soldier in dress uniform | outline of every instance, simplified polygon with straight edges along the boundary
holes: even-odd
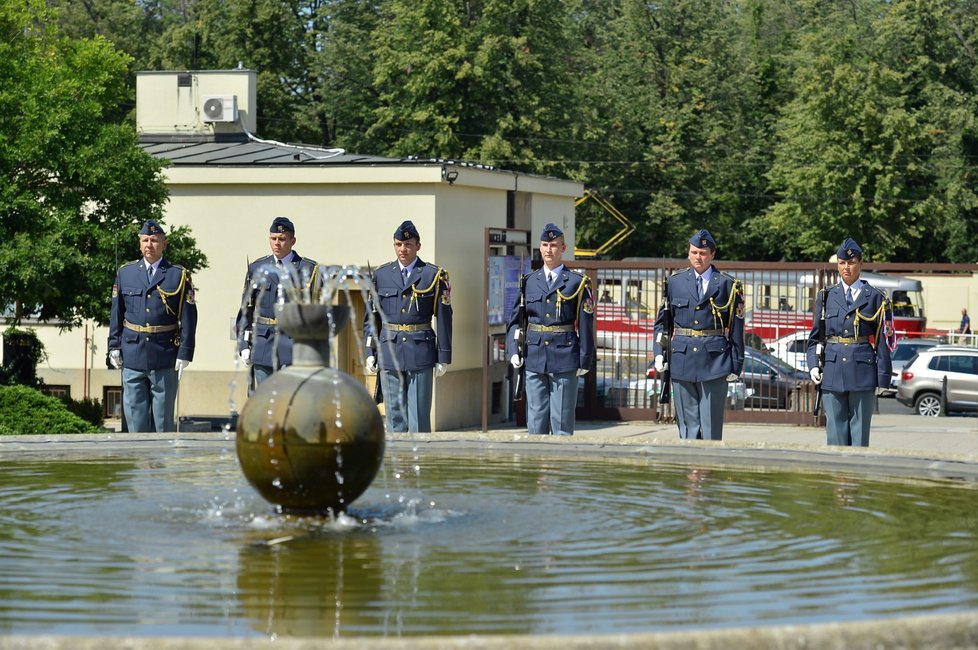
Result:
[[[507,353],[514,368],[519,369],[525,363],[525,387],[528,431],[532,434],[572,435],[574,431],[579,378],[592,367],[594,352],[594,305],[588,276],[567,269],[561,260],[566,247],[563,230],[549,222],[543,229],[539,246],[544,265],[540,269],[525,276],[522,282],[527,320],[527,332],[519,332],[519,296],[513,307],[512,316],[507,331]],[[526,359],[520,357],[516,340],[519,335],[526,335]]]
[[[189,273],[181,266],[172,264],[163,257],[167,244],[163,228],[155,220],[146,220],[138,234],[142,258],[118,268],[113,289],[108,344],[110,365],[122,369],[123,399],[124,412],[130,432],[174,432],[174,408],[180,380],[183,371],[193,359],[197,318],[194,290]]]
[[[397,259],[378,268],[372,276],[380,303],[367,309],[363,325],[366,349],[366,371],[372,375],[379,371],[385,404],[388,430],[392,432],[430,432],[433,377],[443,376],[452,360],[452,321],[451,290],[447,271],[418,257],[421,246],[419,232],[410,220],[403,222],[394,233],[393,246]],[[383,324],[373,313],[374,308],[383,313]],[[431,326],[434,317],[437,331]]]
[[[316,261],[299,256],[293,249],[296,241],[294,224],[290,219],[280,216],[273,219],[269,231],[269,243],[272,254],[260,258],[249,264],[246,274],[241,304],[236,323],[239,356],[242,362],[251,366],[252,381],[249,387],[249,394],[275,371],[291,364],[293,341],[288,335],[277,330],[277,315],[275,307],[279,297],[280,274],[275,269],[280,270],[290,276],[294,284],[283,292],[284,301],[301,300],[307,302],[317,300],[315,293],[319,287]]]
[[[821,386],[827,426],[827,445],[869,446],[871,418],[875,407],[875,396],[890,386],[891,372],[890,343],[893,337],[891,306],[884,293],[860,279],[863,262],[861,246],[848,237],[840,246],[837,253],[840,282],[817,293],[813,310],[813,327],[808,340],[807,357],[812,382]],[[820,320],[825,315],[824,341],[820,339]],[[824,352],[824,368],[819,365]]]
[[[657,373],[670,368],[677,422],[681,438],[713,440],[721,440],[728,382],[737,380],[743,369],[745,356],[743,295],[740,283],[732,277],[717,270],[712,263],[716,253],[716,243],[710,232],[703,228],[689,239],[688,246],[690,268],[671,275],[668,286],[668,301],[659,311],[654,327],[654,362]],[[674,325],[669,361],[665,360],[661,337],[666,320],[665,309],[670,309]]]

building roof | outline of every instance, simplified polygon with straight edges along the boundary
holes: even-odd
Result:
[[[153,157],[169,159],[174,165],[286,165],[309,164],[313,165],[336,164],[344,165],[359,164],[400,164],[422,162],[443,162],[431,160],[418,161],[354,154],[338,149],[330,149],[257,140],[243,141],[197,140],[188,141],[142,141],[139,146]]]

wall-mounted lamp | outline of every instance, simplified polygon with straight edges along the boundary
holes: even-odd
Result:
[[[459,171],[454,169],[450,170],[443,168],[442,174],[444,179],[448,181],[449,185],[453,185],[457,179],[459,175]]]

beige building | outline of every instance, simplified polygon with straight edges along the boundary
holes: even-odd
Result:
[[[164,222],[168,228],[187,224],[210,265],[194,275],[199,315],[195,356],[183,379],[177,410],[181,416],[225,418],[245,401],[247,373],[237,366],[232,323],[239,307],[246,263],[268,253],[267,231],[274,216],[286,215],[296,224],[296,251],[325,265],[377,265],[393,259],[392,234],[401,221],[411,218],[421,234],[421,257],[449,269],[453,286],[454,328],[453,361],[446,376],[436,379],[432,425],[441,430],[480,425],[484,392],[483,357],[486,347],[486,228],[516,228],[538,233],[548,221],[563,228],[572,251],[575,227],[575,198],[583,194],[582,184],[444,160],[392,159],[266,141],[255,136],[256,74],[248,70],[146,73],[137,76],[137,126],[144,150],[171,163],[165,174],[170,194]],[[62,335],[56,326],[34,325],[48,352],[48,363],[38,372],[46,383],[69,390],[71,396],[105,398],[108,412],[118,412],[120,371],[105,369],[107,330],[90,323]],[[362,372],[350,341],[340,347],[343,367],[354,374]],[[132,241],[132,259],[138,258],[138,244]],[[105,278],[108,302],[112,278]],[[494,325],[489,334],[501,332],[503,327]]]

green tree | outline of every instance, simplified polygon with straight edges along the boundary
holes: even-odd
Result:
[[[953,9],[938,0],[907,0],[890,3],[864,2],[819,8],[800,38],[794,77],[795,98],[787,104],[779,121],[776,160],[768,176],[782,198],[766,212],[752,233],[770,248],[780,247],[790,259],[827,257],[845,236],[856,238],[873,260],[972,261],[978,256],[978,226],[974,188],[976,128],[975,7]]]
[[[748,248],[742,225],[755,214],[765,198],[756,188],[761,184],[766,140],[757,108],[758,84],[738,22],[741,3],[730,1],[706,3],[684,0],[648,3],[637,0],[621,0],[605,22],[579,21],[587,31],[583,86],[577,105],[583,107],[591,128],[581,130],[588,142],[589,159],[599,161],[591,165],[585,182],[601,191],[640,227],[616,252],[621,255],[680,256],[691,233],[706,226],[721,240],[725,255]],[[589,224],[583,224],[584,235],[590,234]]]
[[[150,0],[139,2],[128,0],[51,0],[46,4],[53,9],[50,17],[56,18],[58,32],[65,37],[73,39],[93,39],[100,36],[112,43],[116,49],[125,53],[131,57],[126,82],[128,96],[118,104],[118,111],[112,118],[120,119],[132,113],[135,107],[135,74],[138,70],[151,69],[144,67],[135,68],[136,62],[142,65],[149,60],[152,46],[158,41],[161,28],[160,3]]]
[[[29,315],[70,328],[86,318],[107,323],[111,280],[122,255],[129,256],[123,242],[134,241],[138,225],[147,218],[160,218],[167,194],[159,162],[140,150],[133,126],[107,121],[126,96],[125,78],[127,59],[102,38],[75,39],[59,36],[42,0],[0,3],[0,77],[6,82],[0,89],[0,305],[6,305],[6,321],[16,324]],[[181,250],[192,271],[205,261],[189,241],[178,241],[176,249]]]
[[[373,68],[378,97],[374,113],[376,120],[368,131],[368,142],[392,155],[469,159],[521,170],[541,171],[554,159],[571,126],[570,79],[566,63],[568,48],[564,4],[558,0],[481,0],[473,1],[413,0],[390,0],[372,43],[377,62]]]
[[[374,121],[373,113],[378,102],[378,95],[373,76],[374,54],[371,48],[371,36],[380,22],[382,1],[354,0],[330,0],[309,8],[310,28],[305,37],[304,46],[309,54],[304,87],[309,89],[309,101],[297,110],[296,120],[316,136],[307,142],[328,147],[339,147],[356,152],[382,154],[387,150],[376,149],[366,133]]]

